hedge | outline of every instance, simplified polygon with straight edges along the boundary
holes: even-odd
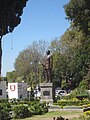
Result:
[[[53,103],[56,105],[63,106],[73,106],[71,105],[76,106],[81,106],[86,104],[90,104],[90,101],[86,101],[82,100],[84,101],[78,100],[58,100],[57,103]]]

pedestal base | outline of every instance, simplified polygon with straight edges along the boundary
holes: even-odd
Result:
[[[53,84],[51,83],[40,83],[41,93],[41,100],[39,101],[44,102],[45,100],[46,103],[53,104]]]

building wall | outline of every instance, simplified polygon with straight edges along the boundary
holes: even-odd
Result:
[[[14,98],[18,99],[18,83],[8,83],[8,95],[9,99],[13,99]]]
[[[18,97],[21,98],[27,98],[27,83],[18,83]]]
[[[4,81],[0,81],[0,98],[2,98],[6,99],[6,82]]]
[[[8,83],[8,98],[10,99],[17,98],[15,99],[23,98],[27,98],[27,83],[20,83],[16,82],[18,83]]]

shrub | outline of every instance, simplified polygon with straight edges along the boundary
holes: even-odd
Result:
[[[67,100],[60,100],[57,102],[59,106],[71,106],[72,105],[79,106],[80,102],[80,101]]]
[[[43,114],[48,112],[48,107],[44,101],[42,104],[41,102],[41,106],[43,109]]]
[[[30,111],[28,109],[28,105],[21,104],[19,105],[15,105],[13,108],[13,118],[22,118],[29,117],[30,113]]]
[[[39,103],[34,105],[35,111],[35,115],[40,115],[46,113],[48,111],[46,105],[43,103]]]
[[[35,114],[35,110],[34,106],[29,106],[28,109],[30,113],[30,117],[31,116]]]
[[[80,119],[83,120],[90,120],[90,111],[86,111],[85,113],[84,111],[84,114],[80,116]]]
[[[85,115],[90,117],[90,111],[87,111],[83,113],[85,114]]]
[[[76,95],[76,98],[80,99],[78,100],[83,100],[84,98],[88,98],[88,95],[86,94],[80,94]]]
[[[0,103],[0,109],[1,119],[6,120],[9,118],[10,118],[10,114],[11,108],[10,104],[7,102],[5,103]]]
[[[73,106],[71,105],[76,106],[81,106],[86,104],[90,104],[90,101],[85,100],[87,101],[83,100],[82,101],[80,100],[58,100],[57,103],[53,103],[56,105],[63,106]]]
[[[48,112],[48,107],[45,102],[41,103],[38,101],[32,101],[34,102],[29,102],[29,104],[27,105],[35,107],[34,108],[34,114],[36,115],[40,115],[45,113]]]
[[[34,106],[35,108],[35,115],[42,115],[43,113],[43,108],[38,104]]]
[[[83,108],[85,108],[89,107],[90,109],[90,104],[85,104],[87,105],[83,105]]]
[[[46,103],[41,103],[38,101],[32,101],[34,102],[26,101],[18,101],[14,100],[16,101],[12,101],[9,103],[8,101],[2,100],[0,98],[0,114],[1,114],[3,118],[0,119],[3,120],[1,119],[5,120],[9,120],[7,119],[11,117],[10,116],[14,118],[20,118],[18,119],[23,118],[29,117],[33,115],[40,115],[45,113],[48,112],[48,106],[46,106]]]
[[[80,116],[80,120],[90,120],[90,116],[82,115]]]
[[[45,113],[48,112],[48,108],[45,103],[35,102],[36,101],[32,102],[25,102],[25,105],[23,100],[22,104],[14,105],[12,111],[13,109],[13,118],[22,118],[29,117],[33,115],[40,115]]]

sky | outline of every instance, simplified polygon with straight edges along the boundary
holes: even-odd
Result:
[[[64,11],[63,5],[64,6],[67,2],[68,4],[69,0],[28,0],[27,4],[23,11],[23,15],[21,17],[21,23],[15,28],[13,32],[8,34],[3,37],[2,42],[2,76],[6,76],[6,73],[14,70],[14,66],[15,60],[18,56],[20,52],[27,48],[30,44],[31,45],[34,40],[37,41],[41,40],[42,39],[50,42],[56,38],[57,38],[64,34],[64,32],[68,29],[70,25],[69,21],[65,19],[66,15]]]

